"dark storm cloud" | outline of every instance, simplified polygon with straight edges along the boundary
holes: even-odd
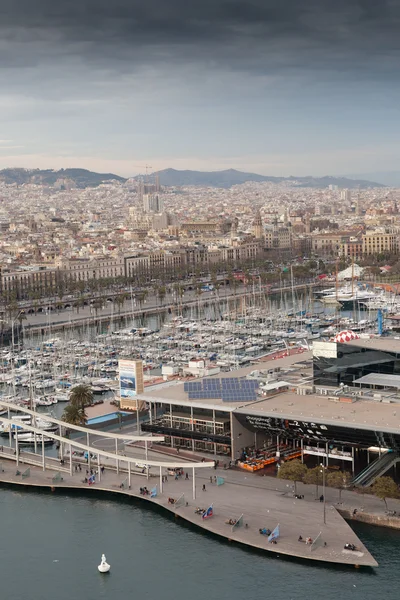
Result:
[[[22,66],[70,56],[89,62],[102,64],[106,61],[117,69],[127,61],[132,64],[169,61],[174,62],[213,61],[215,65],[261,72],[279,68],[343,70],[359,69],[363,71],[381,73],[396,71],[400,50],[400,0],[250,0],[246,2],[237,0],[108,0],[0,0],[0,66]]]

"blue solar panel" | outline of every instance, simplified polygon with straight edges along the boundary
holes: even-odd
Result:
[[[259,386],[259,382],[255,380],[250,380],[235,378],[224,378],[220,379],[214,379],[191,382],[184,382],[184,391],[187,392],[190,399],[212,399],[221,398],[225,401],[243,401],[256,400],[256,390]]]

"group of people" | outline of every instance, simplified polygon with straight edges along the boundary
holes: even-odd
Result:
[[[346,550],[357,551],[357,547],[353,544],[349,543],[346,543],[344,546],[345,551]]]
[[[146,488],[148,487],[141,487],[140,490],[140,494],[143,495],[150,495],[150,491]]]
[[[236,525],[237,521],[236,519],[229,518],[225,523],[229,525]]]
[[[298,540],[300,542],[305,542],[307,546],[308,545],[312,545],[313,541],[311,537],[306,537],[304,541],[303,537],[300,534]]]
[[[176,502],[176,500],[174,498],[170,497],[168,499],[168,503],[171,504],[175,504]]]

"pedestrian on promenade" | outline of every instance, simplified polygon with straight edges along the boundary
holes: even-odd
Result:
[[[206,486],[207,485],[203,484],[202,491],[206,491]]]
[[[210,476],[210,481],[211,485],[213,482],[213,478],[214,477]]]
[[[187,471],[185,475],[185,480],[189,480],[189,476]]]
[[[217,483],[217,476],[214,476],[214,483]]]

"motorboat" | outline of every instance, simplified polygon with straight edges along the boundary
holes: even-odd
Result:
[[[41,434],[36,434],[36,435],[32,432],[28,432],[26,433],[18,433],[18,440],[18,444],[31,445],[35,444],[35,438],[37,443],[48,445],[52,445],[56,441],[52,439]],[[14,440],[17,440],[17,434],[13,434]]]

